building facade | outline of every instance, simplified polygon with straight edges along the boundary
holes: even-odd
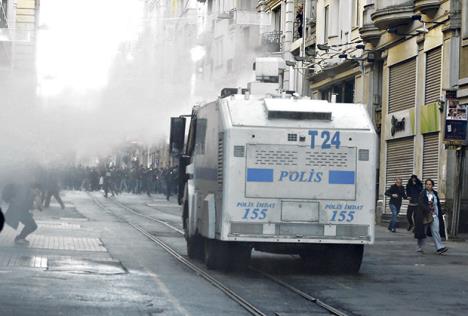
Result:
[[[196,42],[198,48],[204,55],[196,60],[196,89],[199,97],[212,99],[219,94],[220,90],[225,87],[238,87],[252,80],[252,66],[260,48],[259,33],[261,21],[256,11],[256,1],[242,0],[207,0],[200,1]]]
[[[262,26],[263,44],[274,49],[270,51],[294,63],[283,77],[283,89],[301,92],[315,99],[324,99],[347,103],[362,103],[366,105],[380,137],[379,176],[376,180],[379,195],[378,208],[381,213],[389,213],[388,200],[384,195],[385,190],[399,177],[405,182],[413,173],[424,179],[430,178],[434,180],[448,212],[448,220],[453,231],[468,232],[467,193],[461,182],[466,178],[466,160],[460,159],[466,148],[459,142],[455,147],[446,141],[447,107],[454,99],[461,105],[468,103],[468,67],[462,60],[468,60],[467,1],[459,0],[392,0],[324,0],[310,1],[274,0],[257,2],[259,11],[266,13],[269,22]],[[306,31],[296,37],[295,28],[301,20]],[[302,16],[298,15],[300,8],[306,13]],[[459,220],[454,223],[453,218],[458,216]],[[407,212],[404,204],[402,213]]]
[[[372,3],[367,3],[365,9],[375,27],[380,31],[380,36],[366,42],[368,49],[378,52],[381,77],[381,93],[376,96],[381,102],[380,142],[381,146],[380,153],[379,196],[383,213],[388,211],[388,200],[384,195],[385,190],[399,177],[406,181],[414,173],[422,179],[433,179],[447,210],[451,213],[455,193],[451,173],[454,164],[453,153],[444,147],[445,103],[448,92],[456,88],[458,83],[457,66],[460,61],[458,55],[459,27],[456,23],[457,17],[456,1],[381,1],[377,0]],[[360,29],[365,34],[366,29]],[[367,29],[373,25],[369,23]]]

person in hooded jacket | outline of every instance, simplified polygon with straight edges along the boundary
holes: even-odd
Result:
[[[418,202],[420,193],[423,189],[423,187],[422,182],[418,179],[417,175],[412,175],[408,181],[407,185],[406,186],[406,193],[409,200],[409,203],[407,211],[407,218],[409,226],[408,227],[408,231],[410,231],[414,228],[414,224],[413,215],[418,206]]]
[[[423,253],[423,249],[426,236],[432,236],[437,253],[440,254],[447,252],[448,248],[442,243],[442,237],[445,237],[445,230],[443,218],[442,209],[438,192],[433,189],[434,185],[434,181],[428,178],[425,182],[425,189],[421,191],[419,196],[418,207],[415,212],[415,227],[414,234],[417,241],[417,252]]]

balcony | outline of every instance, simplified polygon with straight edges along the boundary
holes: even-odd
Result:
[[[429,15],[435,13],[438,9],[440,5],[441,0],[415,0],[415,9],[419,11],[423,14],[425,14]]]
[[[266,51],[271,52],[280,52],[282,47],[281,48],[282,40],[282,31],[273,31],[271,32],[263,33],[261,38],[262,46]]]
[[[372,2],[372,4],[368,4],[364,6],[363,19],[363,25],[359,30],[360,36],[364,42],[367,42],[373,44],[377,43],[380,38],[381,32],[374,24],[372,20],[371,16],[375,11],[375,6]]]
[[[402,0],[375,0],[375,4],[376,8],[375,12],[370,15],[376,27],[382,30],[386,30],[390,28],[410,23],[412,21],[412,17],[414,13],[414,1]]]

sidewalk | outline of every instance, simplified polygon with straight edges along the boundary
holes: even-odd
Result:
[[[67,192],[62,194],[68,201],[63,211],[56,203],[41,212],[35,210],[33,214],[39,229],[29,236],[30,246],[17,246],[13,240],[22,227],[21,223],[17,231],[8,226],[0,234],[0,315],[102,315],[148,315],[150,311],[170,310],[158,289],[148,284],[147,275],[143,273],[129,273],[129,268],[122,263],[119,258],[109,251],[109,245],[104,245],[103,230],[120,231],[112,226],[119,223],[102,222],[87,216],[91,214],[98,216],[108,216],[97,210],[91,202],[85,213],[70,203],[70,198],[76,198],[74,193]]]
[[[370,260],[370,262],[378,264],[412,265],[416,266],[421,265],[443,265],[448,268],[453,268],[461,266],[468,266],[468,242],[461,240],[454,241],[450,240],[443,240],[445,246],[449,248],[448,252],[443,255],[437,254],[432,237],[426,237],[426,243],[424,247],[424,253],[420,253],[416,252],[417,248],[416,240],[413,233],[403,229],[398,229],[396,233],[389,232],[386,227],[380,226],[376,226],[376,237],[374,245],[367,247],[365,260]],[[468,273],[464,274],[468,277]]]

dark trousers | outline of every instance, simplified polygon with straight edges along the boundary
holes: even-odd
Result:
[[[62,199],[61,199],[58,191],[49,191],[46,193],[45,200],[45,204],[44,204],[46,208],[49,207],[51,198],[53,196],[60,205],[63,210],[65,207],[64,203],[63,203]]]
[[[414,226],[414,218],[413,220],[414,213],[418,206],[416,205],[409,205],[407,211],[407,220],[410,226]]]
[[[166,187],[165,185],[166,192],[166,196],[167,200],[169,200],[171,195],[171,184],[168,182],[166,182]]]
[[[105,193],[105,194],[106,199],[108,196],[109,191],[112,195],[113,196],[115,196],[115,191],[114,187],[112,183],[104,182],[103,188]]]
[[[20,233],[16,238],[17,239],[24,239],[30,234],[35,231],[38,227],[35,221],[30,213],[28,211],[20,220],[20,221],[24,226],[24,227]]]

